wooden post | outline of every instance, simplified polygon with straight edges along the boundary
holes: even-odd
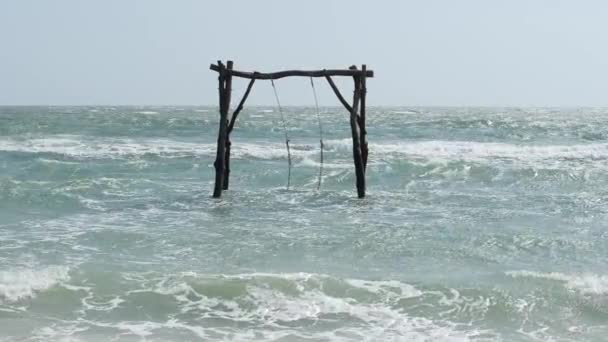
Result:
[[[365,197],[365,173],[364,169],[361,149],[359,119],[358,110],[361,97],[361,80],[359,76],[354,76],[354,88],[353,103],[350,118],[351,131],[353,143],[353,155],[355,167],[357,192],[359,198]]]
[[[226,155],[226,147],[228,124],[228,114],[230,101],[231,85],[231,80],[232,76],[225,69],[231,70],[233,65],[232,61],[227,61],[227,68],[224,67],[219,60],[218,65],[220,66],[219,79],[220,113],[220,120],[217,147],[216,159],[214,163],[216,173],[213,197],[217,198],[221,197],[222,189],[224,185],[224,179],[226,167],[225,157]]]
[[[228,190],[229,188],[230,163],[231,143],[229,134],[228,132],[226,136],[225,159],[225,165],[223,177],[222,188],[224,190]]]
[[[231,145],[229,127],[230,118],[228,118],[228,114],[230,110],[231,94],[232,76],[228,75],[226,79],[225,99],[226,113],[226,136],[225,145],[224,170],[222,186],[222,190],[227,190],[229,186],[230,164],[230,155]],[[227,70],[230,72],[233,68],[233,61],[227,61]]]
[[[368,155],[368,147],[366,125],[366,92],[367,94],[366,85],[366,76],[367,70],[365,64],[362,65],[361,88],[361,97],[359,125],[360,127],[360,135],[362,158],[364,170],[365,172],[366,170]]]

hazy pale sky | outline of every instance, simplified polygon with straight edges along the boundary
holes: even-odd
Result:
[[[234,59],[236,69],[266,71],[297,68],[340,68],[365,63],[376,72],[376,77],[368,82],[368,102],[373,105],[608,105],[608,2],[587,0],[429,0],[405,1],[308,0],[304,1],[268,0],[213,1],[195,0],[52,0],[0,0],[0,104],[217,104],[217,75],[207,67],[218,59]],[[289,104],[313,104],[308,79],[294,78],[277,82],[282,102]],[[258,82],[252,93],[249,104],[273,104],[270,82]],[[319,83],[321,105],[339,105],[329,88]],[[237,80],[234,85],[233,104],[239,97],[247,82]],[[345,94],[351,95],[352,81],[340,83]]]

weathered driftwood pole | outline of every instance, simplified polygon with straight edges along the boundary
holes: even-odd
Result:
[[[360,117],[359,119],[360,133],[361,149],[363,162],[364,172],[366,172],[367,161],[368,157],[368,147],[366,127],[366,95],[367,91],[366,86],[366,79],[367,69],[365,64],[362,65],[361,87],[360,91],[361,91]]]
[[[353,76],[354,82],[354,89],[352,110],[350,116],[350,121],[353,146],[353,156],[355,168],[356,182],[358,197],[361,198],[365,197],[365,175],[361,147],[361,131],[359,125],[360,118],[358,113],[361,97],[361,76],[355,75],[357,76]],[[355,70],[357,68],[352,65],[351,69]]]
[[[222,190],[228,189],[229,182],[230,164],[230,148],[231,144],[230,137],[228,129],[230,119],[228,115],[229,115],[231,99],[232,85],[232,77],[229,73],[226,77],[225,98],[225,108],[226,116],[224,120],[226,127],[224,162],[224,167],[222,179]],[[233,61],[227,61],[227,70],[230,71],[233,69]]]
[[[233,68],[233,62],[228,60],[226,68],[219,60],[218,65],[220,69],[218,80],[219,80],[220,112],[220,120],[216,158],[214,164],[216,172],[214,192],[212,197],[219,198],[221,195],[222,189],[224,185],[223,180],[225,175],[226,165],[226,145],[228,134],[228,114],[230,102],[231,84],[232,75],[228,72]]]
[[[338,99],[350,114],[350,121],[353,144],[353,153],[356,175],[356,182],[358,197],[361,198],[365,196],[365,173],[368,156],[368,148],[365,123],[366,91],[366,78],[375,76],[372,70],[368,70],[364,64],[361,71],[354,66],[347,69],[299,70],[289,70],[272,73],[246,72],[233,70],[233,61],[228,61],[225,67],[222,62],[218,61],[217,65],[212,64],[209,69],[218,72],[219,88],[220,120],[216,158],[214,164],[216,173],[213,197],[221,197],[222,190],[229,189],[231,140],[230,135],[233,131],[238,114],[242,111],[245,102],[250,93],[255,80],[273,80],[291,76],[314,77],[325,77]],[[229,117],[232,81],[232,77],[251,79],[247,89],[235,111]],[[355,85],[352,106],[346,101],[330,76],[348,76],[353,77]]]

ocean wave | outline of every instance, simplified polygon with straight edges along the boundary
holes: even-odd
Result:
[[[40,269],[16,269],[5,271],[0,271],[0,301],[15,302],[25,299],[32,298],[38,293],[49,289],[55,286],[61,282],[69,280],[69,268],[61,266],[51,266]]]
[[[214,329],[201,329],[199,325],[192,326],[191,320],[195,317],[197,322],[214,321],[234,322],[254,330],[256,340],[273,340],[292,337],[327,338],[333,340],[354,340],[372,337],[381,340],[407,339],[416,340],[439,339],[449,341],[466,341],[482,332],[474,329],[468,330],[458,329],[455,323],[444,320],[436,321],[426,318],[410,316],[400,305],[400,301],[421,296],[422,292],[411,285],[397,281],[380,281],[337,278],[321,274],[299,273],[259,273],[228,275],[188,272],[175,276],[164,276],[150,279],[148,275],[130,275],[125,279],[145,284],[142,289],[129,291],[125,298],[129,305],[144,305],[131,301],[148,299],[144,296],[154,294],[173,297],[180,305],[180,314],[172,315],[173,319],[160,326],[146,325],[142,322],[136,322],[138,335],[150,334],[155,330],[168,325],[197,332],[197,337],[210,338],[210,331],[219,335],[214,338],[227,338],[228,331],[221,327]],[[336,317],[341,317],[338,326],[335,322]],[[304,328],[315,326],[314,332]],[[247,340],[246,336],[239,336],[238,340]],[[144,332],[141,327],[148,327]]]
[[[423,296],[423,292],[412,285],[394,280],[378,280],[344,279],[322,274],[300,273],[251,273],[230,275],[187,272],[175,274],[144,273],[124,273],[120,283],[131,289],[123,293],[99,291],[93,286],[62,285],[73,297],[81,299],[82,309],[76,311],[79,316],[73,320],[68,319],[45,326],[40,326],[32,332],[33,336],[48,340],[70,339],[97,340],[103,335],[104,340],[115,338],[132,338],[174,340],[195,339],[245,341],[267,341],[303,339],[340,341],[367,340],[432,340],[453,341],[488,340],[499,335],[491,331],[474,328],[439,317],[433,319],[410,314],[403,304],[403,300],[414,300]],[[138,308],[127,317],[121,314],[126,308]]]
[[[370,143],[370,156],[382,159],[391,158],[406,158],[430,160],[459,160],[479,162],[507,160],[524,162],[553,161],[605,161],[608,157],[608,143],[596,143],[572,145],[525,145],[494,142],[450,141],[434,140],[432,141],[389,141]],[[68,136],[63,135],[32,139],[0,139],[0,151],[7,152],[40,153],[50,153],[79,158],[118,158],[128,156],[152,155],[170,158],[177,157],[214,156],[216,151],[216,144],[178,141],[169,139],[90,138],[82,136]],[[233,158],[275,159],[287,157],[284,143],[246,142],[234,142],[232,148]],[[318,144],[297,143],[293,141],[291,145],[293,157],[304,158],[320,153]],[[352,150],[352,139],[332,139],[324,142],[326,152],[342,152],[346,154]]]
[[[562,282],[569,289],[578,291],[585,294],[608,294],[608,275],[599,275],[590,273],[577,275],[571,274],[567,274],[556,272],[539,272],[522,270],[520,271],[509,271],[505,274],[515,278],[533,278],[549,280]]]
[[[79,136],[54,136],[52,137],[22,140],[12,139],[0,140],[0,152],[42,153],[55,154],[79,159],[90,158],[122,158],[134,156],[143,156],[148,155],[169,158],[209,156],[215,156],[216,150],[216,143],[206,143],[187,142],[164,139],[139,139],[103,138],[91,139]],[[284,144],[238,143],[232,149],[232,158],[274,159],[286,157],[287,153]],[[304,157],[318,152],[311,145],[301,144],[291,144],[293,157]],[[50,158],[42,158],[42,162],[49,163]]]
[[[392,114],[420,114],[420,112],[415,110],[394,110],[389,112]]]
[[[393,154],[430,159],[465,160],[475,161],[493,159],[530,160],[548,160],[581,159],[604,160],[608,159],[608,144],[604,143],[581,144],[575,145],[528,145],[490,142],[455,141],[433,140],[431,141],[421,141],[407,142],[401,141],[377,143],[370,143],[370,154],[379,155]],[[338,140],[330,140],[324,143],[331,150],[352,150],[352,139],[340,139]]]
[[[45,153],[62,155],[77,158],[119,158],[129,156],[146,155],[146,154],[172,157],[189,156],[194,156],[200,153],[208,154],[212,153],[212,144],[203,145],[195,143],[181,142],[165,139],[145,139],[141,140],[113,138],[89,138],[81,136],[67,136],[63,135],[43,138],[20,140],[12,139],[0,140],[0,151],[9,152],[36,153]]]
[[[266,341],[303,339],[341,341],[370,340],[456,341],[496,341],[507,337],[488,327],[470,323],[485,319],[489,315],[511,315],[514,320],[504,323],[518,329],[518,333],[509,337],[524,336],[544,340],[555,338],[558,327],[542,322],[529,322],[527,316],[534,314],[543,314],[546,308],[539,304],[545,299],[532,296],[518,297],[496,290],[468,288],[458,289],[435,286],[414,285],[395,280],[371,280],[344,278],[315,273],[248,273],[227,275],[192,272],[165,274],[154,272],[124,273],[114,280],[122,285],[110,293],[105,289],[98,289],[85,279],[86,286],[62,284],[71,294],[72,298],[79,298],[82,306],[78,318],[37,328],[32,335],[52,340],[66,338],[92,340],[113,338],[132,338],[174,340],[194,339],[248,341]],[[555,277],[560,281],[564,279],[562,275]],[[529,276],[525,272],[518,276]],[[123,315],[129,309],[129,316]]]

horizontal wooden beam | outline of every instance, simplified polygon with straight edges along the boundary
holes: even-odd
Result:
[[[234,77],[238,77],[250,79],[269,80],[279,79],[281,78],[293,76],[310,77],[343,76],[362,76],[364,72],[363,71],[350,69],[334,69],[312,70],[289,70],[271,73],[250,72],[246,72],[235,70],[228,70],[224,69],[223,72]],[[220,72],[220,67],[214,64],[210,64],[210,69],[217,72]],[[372,70],[368,70],[365,73],[366,78],[375,76]]]

